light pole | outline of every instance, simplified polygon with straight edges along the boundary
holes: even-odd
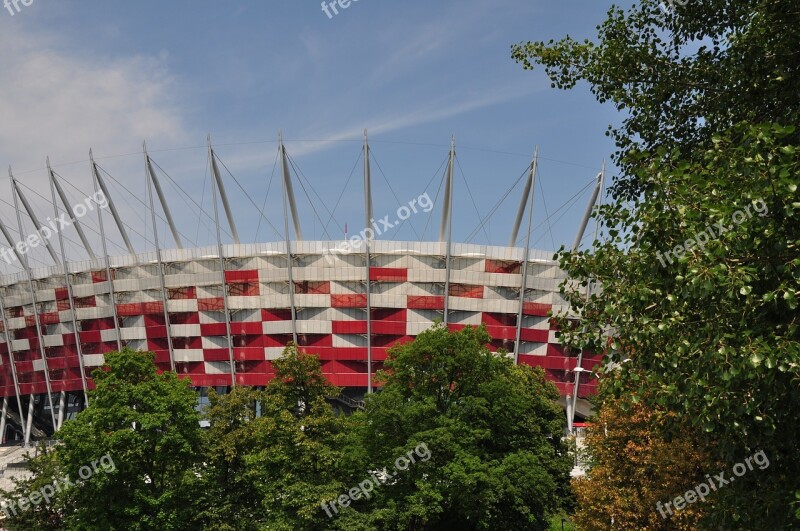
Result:
[[[571,435],[574,428],[575,415],[577,403],[580,380],[580,375],[583,373],[588,373],[594,375],[596,379],[600,380],[603,376],[599,373],[584,368],[580,366],[576,366],[571,372],[576,372],[572,396],[567,395],[568,421],[568,430]],[[611,371],[620,369],[622,365],[631,361],[631,358],[627,358],[618,363],[608,363],[603,369],[603,374],[609,373]]]
[[[592,374],[594,374],[597,379],[601,378],[599,374],[593,371],[588,370],[580,366],[576,366],[571,372],[575,372],[575,375],[573,391],[571,398],[567,395],[568,403],[568,429],[571,436],[574,429],[575,414],[577,407],[578,391],[580,383],[580,375],[585,372]]]

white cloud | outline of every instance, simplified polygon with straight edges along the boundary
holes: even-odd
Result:
[[[164,57],[133,56],[114,59],[79,56],[70,52],[68,44],[10,25],[0,33],[0,86],[4,87],[5,98],[0,108],[0,157],[19,171],[41,168],[47,155],[55,161],[63,162],[86,159],[89,147],[94,147],[97,153],[115,154],[128,152],[144,138],[156,141],[185,142],[181,109],[177,105],[176,82],[169,73]]]
[[[44,167],[46,156],[50,157],[55,170],[85,193],[93,190],[88,162],[88,150],[92,146],[96,157],[134,152],[145,138],[157,145],[186,145],[189,136],[185,130],[180,86],[168,70],[166,57],[137,56],[117,57],[80,55],[70,44],[51,34],[45,35],[22,24],[4,23],[0,38],[0,86],[4,91],[0,103],[0,162],[3,170],[0,179],[0,214],[13,235],[17,232],[14,210],[6,204],[12,201],[5,167],[11,167],[41,219],[53,213],[49,202],[50,192]],[[141,156],[121,158],[109,163],[122,175],[134,176],[143,184],[143,167]],[[46,254],[33,252],[30,257],[34,267],[51,263]],[[68,256],[81,256],[81,248],[68,241]],[[120,207],[128,213],[138,206],[123,203]],[[67,185],[67,194],[77,197],[81,194]],[[26,216],[22,217],[27,231],[33,230]],[[97,237],[90,234],[90,240],[97,242]],[[5,262],[0,267],[8,271]],[[7,245],[3,238],[0,245]]]

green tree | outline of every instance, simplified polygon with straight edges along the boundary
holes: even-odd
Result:
[[[252,472],[252,455],[255,449],[264,447],[270,441],[266,435],[273,419],[256,416],[256,402],[264,399],[264,393],[253,388],[237,386],[229,394],[221,395],[211,391],[209,395],[210,405],[204,413],[210,427],[203,434],[203,467],[195,490],[199,509],[198,520],[205,529],[214,529],[222,531],[239,530],[256,530],[265,517],[257,475]]]
[[[741,123],[767,123],[797,124],[800,117],[800,77],[797,73],[800,63],[796,51],[800,46],[800,8],[794,0],[640,0],[627,10],[614,6],[598,29],[597,41],[578,41],[568,36],[558,41],[522,43],[512,46],[512,57],[529,70],[541,64],[556,88],[571,89],[584,80],[600,103],[609,102],[625,114],[622,124],[608,128],[618,147],[615,160],[622,170],[613,190],[621,198],[636,199],[648,181],[647,176],[639,176],[643,156],[648,163],[658,157],[660,149],[680,148],[680,158],[690,156],[695,148],[711,147],[713,136]]]
[[[800,348],[797,323],[797,298],[800,293],[800,235],[798,185],[800,142],[795,125],[800,117],[800,59],[796,51],[800,46],[800,10],[794,1],[718,0],[674,5],[670,13],[661,17],[656,1],[644,0],[626,12],[614,7],[599,29],[599,43],[571,41],[518,44],[512,54],[527,67],[542,63],[556,87],[571,88],[579,81],[587,81],[600,102],[610,101],[627,114],[621,126],[611,129],[619,149],[615,157],[622,172],[611,189],[612,202],[598,211],[597,218],[607,228],[608,239],[595,243],[595,252],[561,253],[561,265],[572,279],[563,286],[567,298],[587,327],[563,328],[563,341],[574,348],[605,349],[609,329],[615,338],[609,361],[630,357],[614,385],[600,386],[611,395],[628,394],[652,407],[675,413],[670,431],[678,431],[683,423],[704,435],[712,460],[732,465],[762,449],[772,462],[768,469],[751,472],[718,492],[704,525],[709,528],[772,529],[793,527],[791,504],[800,485],[800,464],[797,459],[800,430],[792,404],[800,402]],[[602,287],[586,302],[579,288],[594,278]]]
[[[371,474],[386,468],[384,484],[376,487],[371,499],[353,502],[365,529],[548,529],[549,513],[557,511],[568,492],[568,473],[572,462],[561,440],[564,424],[563,412],[556,403],[558,393],[554,385],[546,381],[543,370],[515,365],[504,353],[492,354],[486,346],[490,339],[485,328],[467,328],[453,333],[439,325],[419,335],[414,341],[391,349],[382,374],[382,391],[368,397],[363,436]],[[416,461],[405,470],[396,470],[397,461],[414,453]]]
[[[6,519],[2,521],[4,528],[13,531],[40,531],[64,529],[63,514],[73,506],[67,494],[61,490],[63,474],[60,463],[55,452],[43,443],[37,448],[36,457],[25,457],[26,466],[31,473],[29,478],[21,479],[13,478],[14,488],[9,491],[3,491],[0,495]],[[37,504],[26,503],[20,505],[19,500],[24,499],[30,500],[33,493],[45,494],[36,498]]]
[[[199,416],[195,410],[197,398],[188,381],[179,379],[171,372],[157,373],[153,354],[125,349],[121,352],[107,353],[105,365],[92,373],[96,388],[89,393],[89,407],[63,426],[57,435],[62,444],[57,447],[57,456],[63,471],[75,484],[67,490],[71,505],[64,515],[66,529],[130,530],[193,529],[192,518],[196,508],[192,506],[191,488],[200,451]],[[113,466],[94,467],[89,479],[81,479],[87,474],[83,468],[99,461],[105,456],[113,462]]]
[[[254,449],[252,458],[262,479],[260,489],[269,520],[262,530],[310,530],[335,528],[322,507],[323,503],[336,497],[348,488],[364,465],[362,461],[363,451],[354,435],[361,416],[347,416],[331,407],[325,398],[339,395],[341,390],[333,386],[325,379],[317,356],[301,352],[293,345],[288,345],[280,359],[272,363],[277,373],[265,390],[268,399],[263,402],[264,414],[275,424],[269,445]]]
[[[342,391],[329,383],[322,372],[319,360],[316,356],[300,352],[293,343],[289,343],[283,352],[280,358],[272,362],[276,375],[266,388],[267,393],[282,400],[287,408],[293,411],[297,417],[302,417],[309,413],[313,404],[324,398],[338,395]]]
[[[321,505],[333,499],[349,488],[355,474],[365,469],[360,460],[363,452],[354,436],[357,417],[348,417],[333,410],[325,398],[338,395],[340,390],[330,385],[323,376],[318,358],[310,354],[300,353],[294,345],[288,345],[280,359],[273,362],[277,374],[263,391],[239,387],[227,395],[211,395],[211,405],[206,415],[211,425],[204,438],[205,465],[199,490],[204,499],[201,517],[204,528],[226,530],[310,530],[335,528]]]

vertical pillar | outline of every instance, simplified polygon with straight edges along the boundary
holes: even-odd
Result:
[[[34,412],[34,405],[35,398],[32,393],[29,397],[27,420],[25,427],[24,434],[24,447],[29,447],[32,425],[33,418]]]
[[[221,179],[216,168],[216,164],[214,159],[215,155],[211,145],[210,134],[207,139],[208,143],[208,150],[209,162],[215,177],[211,181],[212,195],[214,207],[214,216],[215,222],[218,253],[223,294],[223,298],[230,367],[231,383],[232,387],[236,387],[236,373],[233,346],[227,287],[225,275],[225,262],[220,230],[216,188],[215,183],[221,185]],[[236,234],[232,219],[232,217],[228,217],[233,231]],[[229,215],[227,204],[227,199],[225,199],[224,204]],[[234,239],[238,244],[238,234]]]
[[[292,193],[290,177],[285,147],[282,142],[282,135],[279,130],[279,148],[282,165],[283,199],[283,205],[285,238],[290,304],[291,308],[292,330],[293,341],[296,346],[298,339],[297,328],[297,320],[295,298],[295,288],[293,280],[293,259],[291,249],[291,244],[288,219],[287,201],[291,204],[295,233],[298,240],[302,239],[293,195],[289,201],[289,194]]]
[[[111,273],[110,262],[103,222],[102,209],[97,208],[106,275],[106,280],[108,285],[116,335],[117,348],[118,352],[122,350],[120,325],[115,296],[114,280]],[[102,187],[107,202],[115,218],[119,224],[126,244],[131,254],[135,254],[117,214],[111,198],[105,190],[105,186],[102,183],[100,176],[93,158],[92,149],[89,153],[93,177],[93,182],[95,194],[98,194],[98,184]]]
[[[57,422],[57,429],[56,431],[60,430],[63,424],[64,418],[64,413],[66,402],[66,394],[63,390],[60,392],[59,405],[58,415]]]
[[[450,277],[452,257],[451,255],[452,241],[452,223],[453,179],[455,159],[455,137],[453,136],[451,140],[451,146],[447,171],[447,180],[445,194],[445,202],[441,228],[440,233],[440,240],[446,225],[447,229],[446,256],[446,272],[444,302],[444,310],[443,321],[446,328],[449,323],[449,299]]]
[[[143,146],[145,161],[145,169],[147,184],[148,199],[151,212],[155,245],[156,245],[157,264],[162,298],[163,309],[163,313],[165,321],[169,357],[170,361],[170,370],[175,372],[176,368],[174,358],[174,353],[171,335],[171,331],[167,300],[162,256],[159,243],[153,197],[152,184],[152,176],[149,158],[147,154],[146,145]]]
[[[70,277],[68,264],[66,258],[64,246],[63,235],[61,231],[57,231],[61,260],[63,268],[69,303],[74,336],[81,375],[81,383],[84,394],[88,402],[88,390],[84,367],[83,355],[74,298],[72,284]],[[47,168],[49,173],[51,193],[54,211],[54,219],[59,219],[59,210],[56,198],[56,178],[50,166],[49,157],[47,158]],[[58,429],[60,429],[63,419],[62,409],[65,391],[61,390],[61,405],[59,409]]]
[[[52,423],[55,431],[56,423],[52,397],[52,390],[48,365],[45,350],[38,307],[38,303],[34,286],[32,272],[27,257],[24,253],[19,253],[19,257],[23,266],[26,270],[33,309],[40,354],[43,363],[43,367]],[[9,166],[9,175],[12,186],[12,196],[13,196],[20,238],[22,238],[24,233],[21,216],[18,203],[18,189],[11,169]],[[54,252],[50,246],[49,248],[54,257]],[[59,263],[56,257],[54,262]]]
[[[9,363],[10,363],[13,380],[18,408],[19,417],[21,425],[20,428],[24,428],[25,419],[22,406],[20,390],[16,366],[16,362],[14,358],[14,352],[6,314],[5,307],[2,297],[0,297],[0,310],[8,352]]]
[[[573,432],[575,413],[577,403],[582,365],[582,360],[583,350],[581,349],[578,353],[575,370],[575,375],[571,400],[571,409],[568,399],[568,427],[569,433],[571,436]],[[603,198],[601,192],[604,184],[605,168],[605,161],[601,171],[598,175],[598,183],[593,193],[592,198],[582,222],[581,227],[573,247],[573,252],[577,251],[583,236],[588,220],[595,202],[598,198],[602,205]],[[588,301],[591,295],[591,291],[592,283],[591,278],[587,284],[586,293],[586,300]],[[597,240],[598,224],[595,222],[593,242]]]
[[[373,217],[372,212],[371,182],[370,167],[369,161],[370,153],[368,142],[367,132],[365,129],[364,134],[364,183],[366,228],[365,234],[370,234],[365,240],[366,281],[367,343],[367,394],[373,393],[372,376],[372,338],[371,315],[371,262],[370,247],[372,231],[371,230]]]
[[[0,444],[5,443],[6,438],[5,436],[7,419],[8,407],[8,396],[3,397],[2,410],[0,414]]]
[[[523,256],[519,302],[515,341],[514,358],[515,364],[518,364],[520,351],[523,314],[527,281],[530,242],[535,189],[535,177],[538,160],[538,147],[537,145],[531,165],[529,177],[525,189],[530,197],[524,197],[522,205],[527,201],[529,202],[528,211],[529,209],[526,241]],[[519,223],[515,223],[516,228],[512,237],[512,247],[516,240],[516,233]],[[521,222],[521,217],[517,219]]]

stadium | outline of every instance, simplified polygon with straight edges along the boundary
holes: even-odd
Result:
[[[0,431],[4,442],[48,438],[68,419],[86,407],[92,371],[104,363],[104,353],[124,348],[155,352],[157,367],[191,380],[201,402],[209,387],[224,392],[234,386],[264,386],[273,376],[271,364],[291,341],[303,351],[318,355],[327,378],[345,391],[335,399],[357,408],[363,395],[375,391],[374,378],[391,346],[409,341],[439,320],[452,330],[484,324],[492,339],[491,350],[505,350],[518,363],[542,367],[560,391],[571,429],[574,415],[586,416],[589,406],[585,399],[594,392],[597,381],[580,375],[599,363],[600,357],[567,352],[559,345],[550,315],[569,311],[558,291],[564,275],[551,253],[529,248],[537,156],[527,172],[508,247],[452,242],[452,228],[455,146],[451,145],[444,173],[438,241],[398,241],[378,239],[382,226],[372,210],[370,148],[365,134],[363,149],[364,228],[342,241],[304,241],[287,150],[280,140],[277,157],[283,205],[284,240],[261,243],[241,243],[215,151],[209,139],[207,151],[213,197],[216,246],[184,248],[151,157],[144,151],[151,229],[161,220],[170,229],[175,243],[159,241],[158,230],[152,230],[155,250],[137,253],[99,164],[90,161],[95,194],[79,205],[68,200],[61,177],[47,165],[54,218],[40,222],[21,185],[10,171],[18,234],[24,234],[22,216],[37,229],[32,237],[15,239],[4,222],[0,226],[9,246],[2,257],[6,262],[18,261],[22,271],[1,277],[0,394],[3,398]],[[81,261],[66,261],[59,221],[75,230],[90,259]],[[577,230],[575,248],[579,245],[603,184],[603,171],[593,180],[594,190]],[[400,223],[412,210],[434,208],[427,195],[397,209],[395,220],[384,216],[383,224]],[[40,244],[51,255],[53,266],[31,267],[26,252]],[[101,249],[89,244],[83,229],[93,215],[103,236]],[[124,242],[128,254],[109,253],[107,242],[111,237]],[[231,239],[223,242],[222,226]]]

